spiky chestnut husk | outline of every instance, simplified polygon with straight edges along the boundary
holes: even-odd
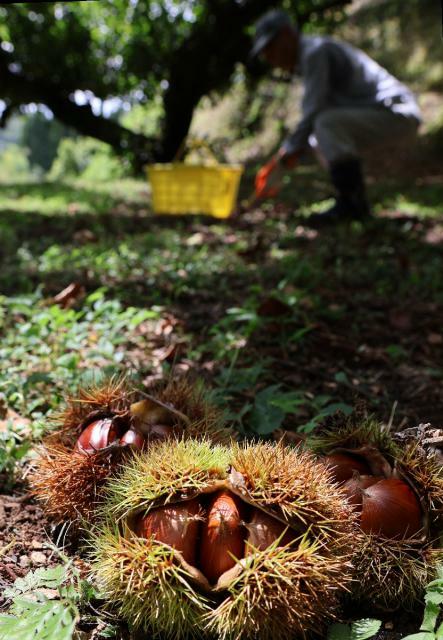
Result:
[[[421,503],[424,515],[424,527],[430,530],[431,536],[439,529],[443,512],[443,468],[437,451],[426,449],[418,437],[406,437],[403,433],[393,434],[383,425],[370,416],[365,415],[361,409],[348,417],[339,414],[325,421],[309,441],[310,448],[318,454],[326,455],[337,451],[362,455],[366,458],[373,474],[405,480],[413,488]]]
[[[100,535],[92,540],[96,560],[94,576],[98,577],[102,595],[108,602],[108,608],[130,623],[131,628],[149,631],[149,637],[176,640],[195,638],[270,640],[285,637],[305,638],[320,631],[334,616],[339,606],[339,599],[350,579],[351,566],[344,556],[330,556],[320,544],[309,541],[308,537],[301,538],[294,549],[282,548],[275,542],[266,550],[249,555],[241,561],[242,571],[223,592],[211,594],[202,592],[195,584],[187,570],[177,561],[175,552],[166,545],[122,534],[115,528],[101,529]]]
[[[150,394],[145,394],[133,388],[125,377],[114,377],[102,384],[79,389],[77,395],[68,397],[65,409],[58,414],[54,420],[57,429],[46,437],[38,450],[38,457],[29,479],[36,496],[41,500],[48,514],[57,522],[69,521],[78,525],[82,519],[93,520],[96,507],[101,498],[102,489],[108,477],[116,473],[132,454],[131,445],[121,446],[127,437],[128,429],[136,428],[145,411],[145,404],[153,413],[149,416],[166,417],[169,425],[148,424],[149,441],[162,437],[164,431],[169,429],[173,433],[183,432],[188,438],[208,433],[209,437],[227,441],[231,436],[231,431],[223,428],[221,412],[210,404],[202,387],[187,380],[170,381],[153,389]],[[108,447],[91,453],[80,450],[76,444],[80,435],[95,420],[112,418],[122,439],[117,440]],[[161,406],[155,407],[156,398],[160,401]]]
[[[388,463],[393,464],[400,452],[388,429],[375,418],[367,413],[363,404],[359,404],[351,415],[347,416],[339,411],[325,419],[316,429],[306,442],[308,448],[317,453],[325,455],[335,451],[357,451],[363,449],[361,455],[365,456],[369,454],[381,455]]]
[[[330,470],[332,479],[343,486],[345,482],[357,482],[355,478],[351,480],[356,473],[365,476],[377,476],[398,484],[398,491],[402,485],[405,493],[412,490],[421,506],[423,519],[423,530],[428,530],[428,514],[420,488],[414,484],[406,466],[400,464],[404,457],[403,453],[397,445],[386,427],[372,417],[366,415],[360,407],[354,413],[347,417],[339,413],[325,421],[309,441],[311,447]],[[369,488],[369,493],[378,492],[375,488]],[[413,529],[417,530],[416,516]],[[380,486],[376,483],[374,487]]]
[[[199,437],[203,435],[207,437],[213,442],[228,444],[236,437],[234,431],[226,426],[223,411],[212,402],[210,394],[201,381],[193,382],[190,378],[175,378],[155,384],[149,392],[167,405],[172,403],[175,408],[189,418],[189,423],[186,428],[186,435],[192,438]]]
[[[437,568],[443,560],[443,550],[433,548],[431,542],[424,543],[419,540],[387,540],[379,536],[365,535],[353,558],[355,566],[355,580],[349,597],[355,602],[369,605],[372,609],[376,608],[382,611],[394,611],[400,607],[408,609],[416,606],[417,602],[422,600],[426,585],[437,576]]]
[[[107,487],[108,498],[101,509],[102,521],[91,538],[91,552],[95,574],[107,599],[132,626],[147,630],[156,637],[276,638],[289,633],[303,637],[311,630],[316,630],[334,614],[339,596],[350,584],[352,569],[349,559],[358,538],[355,534],[355,518],[341,491],[329,479],[328,473],[310,454],[285,447],[280,443],[212,445],[206,440],[182,440],[158,443],[146,454],[137,454],[127,465],[120,476],[111,479]],[[263,550],[250,548],[234,567],[220,576],[216,584],[211,584],[199,568],[185,563],[179,552],[153,538],[143,540],[134,534],[134,524],[138,518],[161,507],[196,499],[212,504],[211,496],[225,490],[245,504],[245,510],[260,509],[292,531],[291,541],[283,547],[279,538]]]
[[[426,451],[412,438],[406,444],[403,437],[396,438],[381,424],[360,409],[349,417],[338,415],[326,421],[309,442],[318,454],[326,455],[333,451],[355,452],[362,453],[373,467],[372,472],[385,477],[399,478],[408,484],[415,493],[421,505],[423,518],[423,529],[411,539],[389,539],[380,535],[362,533],[362,544],[353,560],[356,568],[356,578],[352,592],[354,598],[388,609],[398,608],[404,602],[411,603],[422,596],[424,587],[435,574],[435,557],[441,557],[442,552],[437,543],[438,516],[443,494],[443,474],[436,456]]]
[[[76,395],[68,396],[65,408],[53,417],[52,421],[57,428],[54,432],[48,435],[45,441],[49,443],[65,444],[70,447],[80,434],[84,425],[96,416],[117,416],[122,419],[129,418],[130,405],[148,398],[156,399],[172,410],[167,423],[174,427],[186,427],[186,435],[190,437],[206,436],[217,442],[229,442],[234,436],[233,432],[225,426],[222,411],[210,401],[210,395],[199,381],[194,382],[185,377],[158,382],[144,392],[134,387],[125,376],[115,376],[101,384],[80,388]]]
[[[79,387],[76,394],[71,394],[66,397],[65,406],[51,418],[52,428],[50,432],[46,437],[44,442],[48,444],[64,445],[68,447],[72,447],[85,426],[97,418],[118,416],[125,419],[128,414],[130,405],[136,398],[136,391],[125,375],[111,377],[100,382],[83,387]]]
[[[437,530],[441,529],[443,518],[443,466],[440,457],[436,451],[432,450],[427,450],[420,441],[412,440],[403,444],[402,449],[402,453],[397,462],[397,468],[410,479],[423,499],[430,518],[431,526]]]
[[[344,591],[349,575],[350,564],[346,565],[343,557],[330,557],[320,544],[310,541],[308,535],[299,539],[296,548],[282,548],[275,542],[266,550],[245,558],[242,562],[243,571],[227,588],[228,595],[218,607],[205,615],[206,628],[214,638],[229,639],[271,640],[287,637],[305,638],[318,634],[333,617],[339,606],[339,595]]]
[[[40,449],[36,466],[30,478],[30,483],[34,493],[41,502],[48,516],[56,522],[70,522],[78,526],[82,520],[90,521],[94,519],[97,506],[101,500],[103,488],[110,475],[114,472],[127,453],[124,449],[115,450],[112,456],[108,452],[98,452],[93,455],[85,455],[61,445],[52,445]]]
[[[247,502],[267,510],[275,506],[281,514],[276,517],[299,528],[301,533],[311,526],[315,536],[327,540],[329,528],[334,530],[337,541],[343,539],[336,532],[349,530],[352,510],[344,501],[342,491],[330,482],[330,473],[307,452],[295,450],[280,443],[231,443],[230,447],[212,444],[208,439],[182,439],[158,443],[150,449],[149,455],[137,454],[126,465],[121,476],[110,479],[106,492],[107,497],[103,510],[104,517],[109,515],[114,519],[121,520],[137,512],[174,501],[190,499],[195,495],[215,491],[219,484],[221,489],[227,483]]]
[[[76,447],[76,443],[83,429],[96,420],[112,418],[121,423],[122,432],[130,427],[129,409],[135,398],[135,392],[123,376],[111,378],[100,385],[93,385],[79,389],[77,395],[68,397],[65,408],[51,420],[56,429],[45,437],[41,446],[37,448],[38,455],[29,478],[30,485],[35,495],[42,503],[49,516],[57,522],[65,522],[69,521],[78,525],[80,521],[92,519],[104,485],[110,474],[114,473],[128,453],[128,447],[110,447],[87,455]]]

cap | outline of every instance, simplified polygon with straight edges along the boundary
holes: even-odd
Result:
[[[255,26],[255,34],[253,46],[250,53],[250,58],[257,56],[271,41],[279,32],[284,26],[293,26],[290,17],[284,11],[278,10],[272,10],[263,15],[257,22]]]

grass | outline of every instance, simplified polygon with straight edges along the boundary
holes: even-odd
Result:
[[[4,297],[0,301],[0,311],[2,318],[2,337],[0,356],[4,365],[0,374],[0,391],[5,402],[22,415],[33,418],[42,416],[57,406],[61,396],[80,380],[92,379],[122,366],[131,370],[135,364],[131,359],[131,352],[146,345],[143,337],[137,335],[137,330],[144,322],[158,320],[159,312],[155,310],[141,310],[134,307],[124,307],[116,300],[106,300],[104,290],[98,290],[85,298],[81,310],[63,309],[43,298],[40,291],[19,297]]]
[[[64,391],[92,372],[132,367],[143,376],[153,374],[152,355],[147,345],[154,334],[154,323],[171,313],[179,323],[174,333],[185,346],[185,366],[208,372],[221,398],[232,403],[231,412],[240,428],[251,426],[266,433],[264,423],[257,427],[257,406],[263,408],[268,388],[289,397],[283,409],[266,404],[278,427],[289,414],[295,427],[308,425],[330,405],[353,403],[349,391],[363,392],[383,414],[388,408],[389,392],[381,402],[367,387],[372,382],[352,383],[355,366],[333,366],[330,353],[320,370],[325,384],[311,386],[311,380],[302,376],[293,354],[301,363],[315,348],[316,338],[324,331],[350,339],[357,354],[366,348],[379,349],[392,369],[408,361],[418,346],[407,332],[381,334],[385,313],[409,305],[443,304],[441,273],[441,244],[428,239],[438,228],[443,187],[438,181],[424,188],[418,179],[407,183],[390,179],[371,188],[379,212],[395,207],[405,219],[396,221],[380,217],[366,228],[358,224],[317,234],[302,226],[304,216],[316,208],[316,199],[330,192],[325,177],[307,164],[284,189],[281,204],[267,203],[238,222],[208,221],[198,217],[158,218],[151,215],[145,182],[124,181],[109,185],[78,183],[0,185],[0,227],[4,241],[0,282],[4,294],[0,302],[2,328],[0,389],[7,403],[26,417],[42,416],[57,406]],[[70,282],[81,282],[88,294],[71,309],[62,309],[47,300]],[[260,316],[260,304],[266,297],[277,297],[289,306],[289,317],[278,320]],[[437,361],[427,367],[438,380],[443,374]],[[165,361],[155,369],[157,374],[169,367]],[[151,323],[143,334],[138,327]]]

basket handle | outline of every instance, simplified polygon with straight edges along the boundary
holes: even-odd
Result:
[[[188,140],[185,138],[182,142],[174,157],[174,163],[184,159],[188,152],[194,150],[204,150],[215,163],[219,164],[218,159],[215,154],[208,142],[202,139],[194,139]]]

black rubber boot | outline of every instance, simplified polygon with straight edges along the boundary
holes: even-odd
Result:
[[[336,203],[329,209],[324,212],[311,215],[308,221],[318,225],[345,221],[362,220],[370,216],[369,206],[366,197],[363,177],[360,160],[352,158],[332,164],[330,168],[331,180],[337,191]]]

